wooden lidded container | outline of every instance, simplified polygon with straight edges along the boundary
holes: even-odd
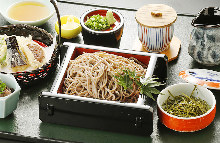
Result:
[[[161,52],[168,49],[173,36],[174,30],[174,24],[172,24],[176,21],[177,17],[176,11],[171,7],[163,4],[148,4],[138,9],[138,10],[135,17],[138,24],[138,36],[143,46],[147,51],[152,52]]]

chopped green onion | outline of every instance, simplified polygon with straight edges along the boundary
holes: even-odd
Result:
[[[94,30],[98,31],[105,30],[109,28],[110,28],[110,24],[108,24],[108,22],[106,18],[107,17],[104,17],[98,14],[99,15],[94,15],[89,18],[87,18],[87,21],[85,23],[86,26],[91,29]]]

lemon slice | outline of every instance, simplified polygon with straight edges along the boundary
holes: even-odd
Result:
[[[82,30],[82,28],[80,24],[80,20],[76,17],[71,15],[65,15],[67,16],[62,16],[61,19],[61,37],[67,39],[75,38]],[[59,33],[59,31],[58,20],[55,25],[55,29],[57,33],[58,35]]]

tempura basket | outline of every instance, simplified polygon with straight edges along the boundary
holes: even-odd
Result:
[[[51,57],[49,61],[41,67],[35,70],[19,72],[13,72],[11,73],[16,79],[20,86],[29,86],[35,84],[33,83],[38,83],[55,71],[57,66],[60,52],[60,35],[58,35],[57,41],[55,44],[55,46]],[[36,40],[43,43],[48,46],[51,46],[49,45],[53,44],[53,36],[49,33],[43,29],[37,27],[24,24],[18,24],[16,25],[9,25],[1,26],[0,29],[0,35],[4,35],[5,34],[9,36],[13,35],[20,36],[28,37],[30,35],[32,36],[33,40]],[[51,1],[51,2],[54,6],[57,14],[58,20],[59,21],[60,21],[60,17],[59,12],[57,8],[56,3],[52,0]],[[0,71],[1,73],[5,73],[1,71]]]

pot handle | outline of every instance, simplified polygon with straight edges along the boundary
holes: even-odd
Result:
[[[61,24],[60,16],[58,8],[56,2],[54,0],[50,0],[50,1],[54,6],[57,16],[58,21],[59,31],[57,42],[57,44],[58,46],[57,45],[58,51],[60,55],[61,56]],[[60,56],[60,66],[62,62],[62,60]]]
[[[57,15],[59,28],[58,40],[57,41],[58,47],[60,47],[61,37],[61,23],[59,11],[56,3],[54,0],[50,0],[51,3],[53,4]]]

